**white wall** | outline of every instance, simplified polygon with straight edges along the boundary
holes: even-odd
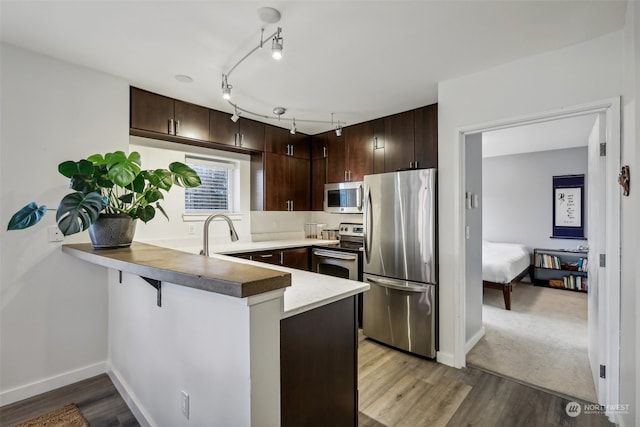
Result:
[[[457,238],[464,230],[458,230],[456,220],[460,205],[465,201],[457,191],[460,186],[460,148],[458,135],[461,128],[552,110],[620,95],[621,89],[623,32],[616,32],[605,36],[559,50],[532,56],[497,67],[456,79],[440,82],[439,87],[439,145],[439,225],[440,289],[440,351],[438,359],[444,363],[455,364],[457,327],[456,318],[457,294],[455,284],[460,254],[457,247]],[[457,355],[465,350],[459,347]]]
[[[620,348],[620,403],[630,405],[629,414],[620,414],[621,425],[629,427],[640,425],[640,317],[637,313],[640,306],[640,265],[638,261],[640,248],[640,226],[638,222],[640,207],[640,189],[638,177],[640,170],[640,108],[638,104],[640,97],[640,4],[632,1],[628,3],[624,33],[625,40],[622,109],[622,152],[621,165],[629,165],[632,176],[630,197],[621,197],[622,212],[621,239],[621,306],[620,317],[621,323]]]
[[[482,134],[475,134],[466,136],[465,145],[465,163],[470,166],[465,170],[465,192],[470,194],[473,199],[474,194],[479,201],[479,206],[465,209],[465,223],[469,230],[469,234],[466,243],[465,253],[466,259],[466,305],[465,332],[466,352],[470,350],[484,334],[482,319],[483,286],[482,279],[482,247],[484,214],[483,207],[485,202],[482,195],[484,183],[482,156]]]
[[[237,177],[240,181],[240,185],[235,194],[238,199],[231,217],[239,237],[240,241],[251,241],[250,182],[250,159],[248,155],[221,151],[131,136],[130,141],[130,151],[138,151],[141,155],[143,169],[167,168],[170,163],[176,161],[185,163],[185,155],[190,154],[210,158],[215,158],[237,162],[239,166]],[[147,223],[137,222],[135,240],[162,245],[165,240],[171,241],[171,246],[196,246],[202,244],[203,226],[206,215],[194,216],[184,216],[184,189],[174,186],[165,196],[161,204],[169,217],[169,222],[159,211],[153,220]],[[223,220],[214,220],[210,225],[210,232],[209,237],[210,245],[230,242],[228,224]],[[193,233],[190,233],[189,226],[193,227]]]
[[[283,294],[282,290],[247,298],[236,298],[164,282],[162,284],[162,307],[156,306],[156,290],[136,275],[124,273],[120,284],[117,270],[109,270],[109,370],[114,382],[127,391],[123,395],[134,403],[132,406],[140,421],[145,420],[152,426],[278,426],[280,421],[280,366],[279,331]],[[189,395],[190,407],[188,420],[181,412],[181,391]]]
[[[576,148],[483,158],[483,234],[485,240],[498,242],[519,243],[527,245],[533,253],[533,248],[575,248],[579,245],[587,245],[586,240],[564,239],[550,238],[552,231],[552,177],[560,175],[585,174],[585,196],[583,203],[585,210],[585,234],[589,235],[586,227],[587,211],[587,147]]]
[[[6,232],[5,228],[12,214],[30,201],[35,200],[55,209],[62,196],[68,192],[68,180],[56,172],[58,163],[71,159],[75,160],[99,152],[128,149],[128,84],[121,79],[1,44],[1,85],[0,208],[1,240],[0,379],[1,405],[91,376],[104,371],[107,347],[107,303],[106,270],[64,255],[60,252],[60,243],[48,243],[47,227],[55,224],[55,212],[49,212],[40,224],[27,230]],[[89,241],[86,233],[65,238],[65,242]]]

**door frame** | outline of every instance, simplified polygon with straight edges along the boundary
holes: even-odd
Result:
[[[454,317],[456,321],[454,328],[454,367],[466,367],[466,327],[466,257],[464,185],[466,169],[465,158],[465,135],[590,114],[604,113],[606,117],[606,166],[605,177],[606,197],[606,216],[604,224],[599,225],[605,228],[606,238],[606,265],[605,282],[607,286],[601,286],[600,291],[604,295],[603,304],[599,305],[599,314],[604,319],[605,331],[599,338],[600,345],[604,348],[605,360],[599,362],[607,366],[607,379],[599,384],[604,387],[604,393],[598,393],[605,400],[597,403],[606,405],[618,402],[619,388],[620,274],[620,194],[617,181],[617,176],[620,166],[620,96],[608,99],[510,118],[456,128],[454,138],[454,157],[458,160],[453,165],[455,182],[453,190],[455,203],[454,216],[454,257],[460,261],[456,265],[454,273]],[[614,417],[614,413],[606,412],[610,419]]]

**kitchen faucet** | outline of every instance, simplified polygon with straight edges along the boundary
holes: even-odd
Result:
[[[223,214],[213,214],[206,218],[204,223],[203,244],[203,248],[200,252],[200,255],[209,256],[209,246],[208,242],[209,226],[213,219],[218,217],[222,218],[227,222],[229,226],[230,234],[231,241],[237,241],[239,238],[236,231],[234,226],[230,218]]]

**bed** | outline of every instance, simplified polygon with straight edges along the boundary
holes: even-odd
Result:
[[[531,278],[531,259],[530,254],[526,246],[520,244],[502,243],[483,241],[482,271],[483,273],[483,287],[486,288],[502,290],[506,309],[511,310],[511,294],[514,284],[529,274]]]

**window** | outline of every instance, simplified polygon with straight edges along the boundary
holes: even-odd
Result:
[[[231,212],[233,205],[232,197],[233,193],[233,182],[234,170],[236,166],[234,162],[212,159],[196,157],[187,155],[185,158],[185,163],[196,171],[201,179],[201,186],[194,188],[185,188],[185,209],[187,213],[196,213],[216,211]]]

